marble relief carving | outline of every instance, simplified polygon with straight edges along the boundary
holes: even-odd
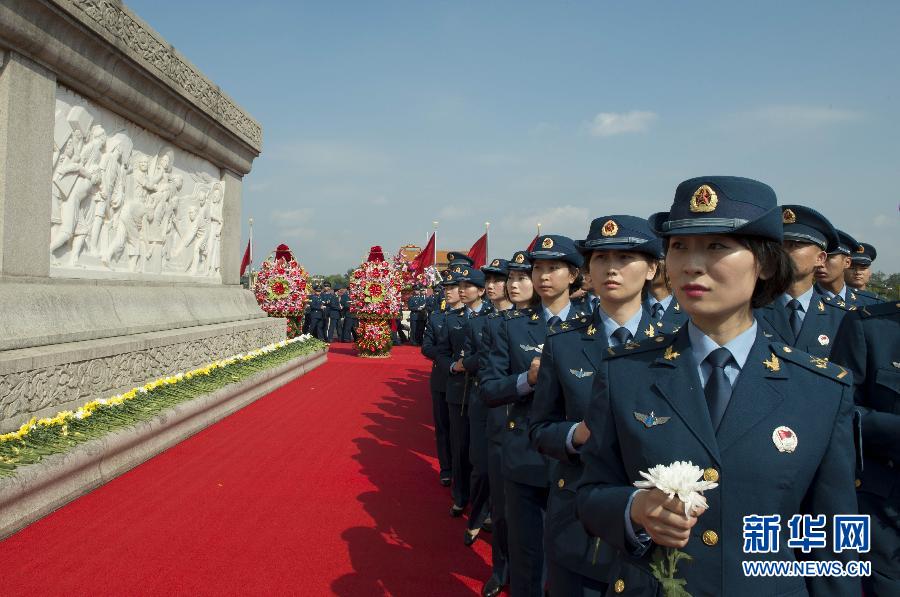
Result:
[[[53,269],[94,271],[157,275],[161,274],[219,278],[224,189],[218,168],[197,156],[174,148],[157,136],[64,88],[58,86],[52,164],[50,261]]]

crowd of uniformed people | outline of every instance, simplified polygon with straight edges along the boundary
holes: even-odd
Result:
[[[414,340],[433,363],[430,379],[440,483],[450,489],[449,515],[466,521],[460,537],[467,546],[489,533],[493,573],[483,581],[482,595],[550,596],[663,594],[650,566],[656,546],[681,549],[693,559],[677,568],[690,595],[876,595],[900,595],[900,448],[900,302],[883,300],[865,288],[876,249],[837,229],[818,211],[803,205],[779,205],[771,187],[747,178],[713,176],[690,179],[678,185],[670,209],[647,218],[617,214],[596,216],[580,241],[554,234],[540,235],[531,247],[477,269],[466,255],[452,253],[440,287],[427,297],[419,291],[410,300]],[[864,554],[828,547],[805,553],[782,544],[769,554],[744,554],[743,517],[778,514],[783,526],[796,514],[832,516],[859,513],[871,515],[871,550]],[[635,489],[640,472],[676,461],[692,461],[716,487],[706,493],[707,507],[690,510],[658,489]],[[873,571],[869,577],[745,577],[741,560],[771,560],[872,561]]]

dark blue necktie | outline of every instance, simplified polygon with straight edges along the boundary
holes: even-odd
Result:
[[[732,393],[732,386],[723,369],[732,358],[732,353],[726,348],[722,347],[712,351],[704,360],[711,365],[712,369],[704,390],[711,419],[714,430],[718,429],[727,407]]]
[[[597,306],[599,303],[599,299],[598,297],[594,297],[590,300],[591,310],[592,312],[596,310]]]
[[[800,303],[797,299],[791,299],[787,304],[787,306],[790,311],[789,321],[795,341],[799,337],[803,322],[800,313],[802,307]]]
[[[657,302],[652,305],[651,310],[651,318],[653,322],[658,322],[662,317],[664,313],[664,308],[661,303]]]
[[[556,315],[553,315],[547,322],[547,324],[548,328],[554,326],[558,324],[562,321],[560,317]]]
[[[631,339],[632,335],[628,329],[624,327],[619,327],[613,332],[612,337],[614,346],[624,345]]]

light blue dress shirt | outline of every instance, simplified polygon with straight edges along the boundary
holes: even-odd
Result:
[[[523,396],[530,393],[535,389],[527,381],[528,370],[519,374],[517,378],[517,391],[518,395]],[[563,321],[567,320],[571,307],[571,301],[556,315]],[[545,306],[543,306],[542,312],[545,322],[549,321],[549,319],[555,315]]]
[[[757,337],[757,323],[754,319],[753,325],[724,345],[733,356],[723,369],[733,388]],[[712,372],[712,366],[704,361],[710,353],[720,347],[717,343],[704,333],[691,322],[688,322],[688,330],[691,346],[691,351],[698,369],[701,384],[704,388]],[[633,500],[640,489],[636,490],[630,497],[625,510],[625,519],[626,535],[634,550],[632,555],[641,556],[650,547],[650,536],[643,531],[636,533],[631,521],[630,512]]]
[[[806,313],[808,312],[810,303],[814,292],[814,286],[813,286],[802,295],[795,298],[800,302],[801,308],[799,311],[799,315],[802,323],[804,321]],[[787,310],[787,303],[794,298],[786,292],[777,299],[782,308]]]

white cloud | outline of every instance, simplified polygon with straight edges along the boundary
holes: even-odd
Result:
[[[826,106],[794,105],[771,105],[762,107],[740,115],[741,119],[748,119],[755,122],[760,122],[781,127],[792,127],[815,128],[831,125],[859,121],[864,117],[860,112]]]
[[[883,214],[879,214],[873,218],[872,222],[872,226],[876,228],[886,228],[893,227],[897,222],[897,218],[893,217]]]
[[[646,111],[631,111],[622,113],[616,113],[606,112],[598,113],[588,125],[588,130],[592,136],[607,137],[621,134],[643,132],[647,130],[658,117],[657,113]]]
[[[590,218],[590,214],[588,208],[569,205],[563,205],[541,210],[534,210],[504,217],[502,224],[504,228],[518,232],[531,233],[536,232],[537,224],[541,224],[542,233],[549,234],[560,234],[578,238],[586,232]]]
[[[314,239],[317,235],[317,229],[313,222],[315,211],[313,208],[300,208],[292,210],[280,210],[271,212],[270,216],[276,227],[279,236],[285,239],[285,242],[292,241],[302,241]]]

